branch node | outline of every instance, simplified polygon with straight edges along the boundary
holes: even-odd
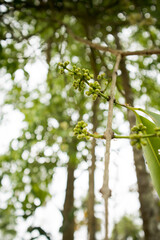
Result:
[[[109,189],[105,190],[103,186],[99,191],[102,195],[104,199],[108,198],[107,199],[112,196],[112,192],[111,189]]]
[[[108,97],[108,101],[110,101],[111,97],[109,95]]]

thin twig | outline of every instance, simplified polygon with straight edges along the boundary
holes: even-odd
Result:
[[[100,191],[101,192],[105,202],[105,227],[106,231],[105,236],[105,240],[108,240],[108,199],[110,194],[109,187],[109,168],[110,152],[110,148],[112,136],[113,135],[112,130],[113,109],[114,102],[114,98],[115,90],[116,86],[117,72],[120,62],[121,58],[121,54],[119,54],[116,59],[116,61],[113,72],[112,77],[112,81],[110,95],[109,107],[108,114],[107,128],[105,134],[106,140],[106,144],[105,161],[105,165],[103,181],[103,185]]]
[[[157,134],[155,133],[152,134],[138,135],[135,134],[135,137],[134,134],[132,134],[128,136],[124,136],[114,135],[113,138],[120,139],[139,139],[146,138],[157,137]]]

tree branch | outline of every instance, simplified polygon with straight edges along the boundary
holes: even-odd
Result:
[[[65,24],[63,24],[66,28],[67,31],[69,35],[73,37],[74,39],[84,44],[101,51],[108,52],[112,53],[113,55],[117,56],[121,54],[122,57],[134,55],[147,55],[158,54],[156,55],[160,54],[160,49],[153,49],[147,50],[147,49],[135,51],[123,51],[119,49],[114,49],[104,46],[94,43],[91,41],[78,36],[74,34],[70,28]]]
[[[112,130],[112,122],[113,114],[114,96],[116,86],[117,72],[121,59],[121,54],[119,54],[116,59],[116,61],[112,76],[112,82],[110,94],[109,108],[108,113],[108,117],[107,128],[105,134],[106,140],[106,144],[105,161],[105,165],[103,181],[103,185],[100,191],[101,192],[105,202],[105,227],[106,231],[105,236],[105,240],[108,240],[108,199],[110,194],[109,187],[109,168],[110,152],[110,148],[112,136],[113,135]]]
[[[72,30],[65,24],[63,24],[66,28],[67,31],[70,36],[71,36],[76,40],[82,43],[98,50],[113,53],[111,54],[117,55],[121,53],[122,51],[112,49],[112,48],[107,47],[94,43],[91,41],[80,37],[74,34]]]
[[[152,49],[148,50],[144,49],[146,50],[131,51],[122,51],[121,54],[123,56],[140,55],[147,55],[158,54],[156,55],[160,54],[160,49]]]

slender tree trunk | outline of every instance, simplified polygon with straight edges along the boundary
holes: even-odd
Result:
[[[95,240],[96,227],[95,216],[94,206],[95,204],[95,192],[94,194],[95,178],[94,176],[95,172],[95,167],[96,157],[95,153],[96,141],[93,137],[92,141],[91,156],[91,165],[89,169],[89,187],[88,206],[88,239],[91,240]],[[92,121],[93,127],[92,129],[93,133],[97,131],[96,130],[98,125],[97,113],[98,109],[98,104],[99,100],[98,99],[92,103],[92,114],[93,112]],[[94,77],[96,81],[98,73],[97,69],[96,64],[96,59],[95,54],[93,49],[91,47],[91,52],[90,56],[91,66],[94,73]]]
[[[74,172],[75,168],[74,164],[70,161],[68,162],[67,173],[67,183],[65,199],[64,204],[64,208],[62,213],[63,217],[63,223],[60,229],[63,235],[63,240],[73,240],[74,238],[74,228],[75,224],[74,213]],[[51,50],[52,38],[49,38],[47,44],[46,59],[49,67],[48,74],[49,76],[50,72],[50,66],[51,54]],[[49,87],[52,88],[53,88],[52,83],[49,82]]]
[[[68,173],[67,182],[66,193],[64,205],[63,214],[63,224],[61,228],[61,230],[63,234],[63,240],[73,240],[74,238],[74,168],[73,164],[68,163]]]
[[[94,175],[95,171],[95,163],[96,159],[95,152],[96,140],[94,139],[93,138],[92,143],[91,155],[92,157],[91,162],[91,166],[89,168],[89,185],[88,202],[88,239],[91,240],[95,240],[96,225],[95,220],[95,213],[94,209],[95,201],[95,192],[94,194],[95,179]],[[92,108],[93,110],[93,120],[92,122],[93,124],[96,119],[94,118],[95,116],[95,106],[94,103]],[[93,128],[95,128],[95,124],[94,123]]]
[[[135,165],[137,178],[138,188],[140,204],[140,210],[143,222],[143,228],[145,236],[145,240],[159,240],[160,238],[160,229],[158,229],[158,222],[160,225],[159,218],[159,208],[158,203],[154,196],[153,191],[153,189],[150,176],[147,171],[142,153],[142,151],[138,150],[134,147],[133,150],[134,157],[134,161]],[[122,72],[122,81],[126,103],[131,105],[132,106],[134,105],[134,101],[128,72],[126,68],[125,60],[123,57],[120,64],[120,68]],[[130,128],[131,127],[136,124],[136,122],[134,114],[130,111],[128,111],[128,120],[130,124]],[[119,49],[121,49],[120,43],[117,35],[116,37],[116,41],[118,50]]]
[[[93,137],[92,141],[91,154],[91,165],[89,168],[89,183],[88,202],[88,240],[95,240],[96,228],[95,209],[94,211],[95,201],[95,194],[94,190],[95,184],[95,167],[96,157],[95,153],[96,141]],[[99,99],[95,99],[97,100],[93,102],[92,107],[92,112],[93,114],[91,122],[92,122],[93,127],[92,129],[93,133],[97,131],[96,130],[98,126],[98,121],[97,117],[98,111],[98,107]],[[95,51],[94,49],[90,47],[91,52],[89,53],[91,67],[94,74],[94,79],[97,80],[98,72],[96,61]],[[92,39],[91,34],[91,32],[89,26],[84,25],[84,26],[86,33],[88,39]]]

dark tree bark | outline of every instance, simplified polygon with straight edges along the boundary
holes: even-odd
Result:
[[[95,178],[94,176],[95,172],[95,167],[96,157],[95,153],[96,141],[93,137],[92,141],[91,156],[91,165],[89,169],[89,189],[88,208],[88,239],[91,240],[95,240],[96,227],[95,214],[94,208],[95,202],[95,192],[94,194]],[[92,114],[93,112],[92,121],[93,127],[92,129],[93,133],[97,131],[96,130],[98,125],[97,115],[98,107],[97,109],[99,100],[98,99],[92,103]],[[96,60],[95,56],[94,51],[95,50],[91,49],[90,59],[91,61],[92,71],[93,69],[95,79],[96,79],[98,74],[96,66]]]
[[[160,229],[158,229],[158,224],[160,224],[159,206],[158,205],[157,199],[155,199],[153,192],[153,187],[151,181],[150,175],[148,173],[146,169],[145,162],[141,150],[137,150],[134,146],[133,149],[134,161],[136,172],[137,180],[139,196],[140,206],[140,210],[143,222],[143,228],[145,236],[145,240],[159,240],[160,238]],[[124,96],[127,104],[134,105],[134,100],[132,90],[130,85],[130,81],[128,72],[126,68],[125,60],[124,57],[121,61],[120,65],[120,69],[122,73],[122,83],[124,91]],[[136,124],[136,120],[134,115],[135,114],[130,111],[128,111],[128,119],[130,126],[131,127]],[[121,48],[120,42],[118,36],[115,35],[117,47],[118,49],[122,49]]]
[[[91,165],[89,168],[89,183],[88,202],[88,239],[90,240],[94,240],[97,238],[95,237],[96,231],[96,223],[94,205],[95,207],[95,194],[94,190],[95,184],[95,167],[96,157],[95,153],[96,141],[93,137],[92,141],[91,154]],[[93,101],[92,108],[92,112],[93,114],[91,122],[92,122],[93,127],[92,129],[93,133],[97,131],[96,130],[98,126],[98,121],[97,117],[98,111],[98,105],[99,99],[96,99],[96,101]],[[91,52],[90,53],[89,58],[90,56],[90,62],[92,70],[94,74],[94,79],[97,80],[98,72],[98,70],[96,64],[96,58],[95,51],[94,49],[90,47]],[[91,34],[92,35],[90,30],[88,26],[85,26],[86,34],[88,39],[90,39],[92,38]]]
[[[96,141],[94,138],[92,141],[92,146],[91,153],[92,157],[91,161],[91,165],[89,169],[89,185],[88,202],[88,239],[91,240],[95,240],[96,225],[95,218],[95,213],[94,209],[95,201],[95,194],[94,189],[95,183],[95,179],[94,175],[95,171],[95,163],[96,159],[95,152]],[[94,110],[94,106],[93,104],[93,108]],[[94,118],[93,116],[93,120],[94,122]],[[95,113],[94,111],[93,113]]]
[[[68,162],[67,173],[67,182],[65,199],[64,204],[64,208],[62,212],[63,218],[63,223],[60,229],[63,235],[63,240],[73,240],[74,238],[74,227],[75,223],[74,214],[74,173],[75,167],[72,161],[71,160]],[[50,67],[51,53],[52,47],[51,49],[52,39],[53,38],[49,38],[47,44],[46,59],[49,67]],[[49,68],[48,75],[50,71],[50,69]],[[52,85],[51,87],[53,87]],[[76,152],[76,149],[75,150]]]
[[[68,166],[68,174],[67,181],[66,194],[64,203],[63,216],[63,224],[61,228],[61,230],[63,234],[63,240],[73,240],[74,238],[74,224],[75,226],[74,219],[74,171],[75,169],[73,165],[69,163]]]

